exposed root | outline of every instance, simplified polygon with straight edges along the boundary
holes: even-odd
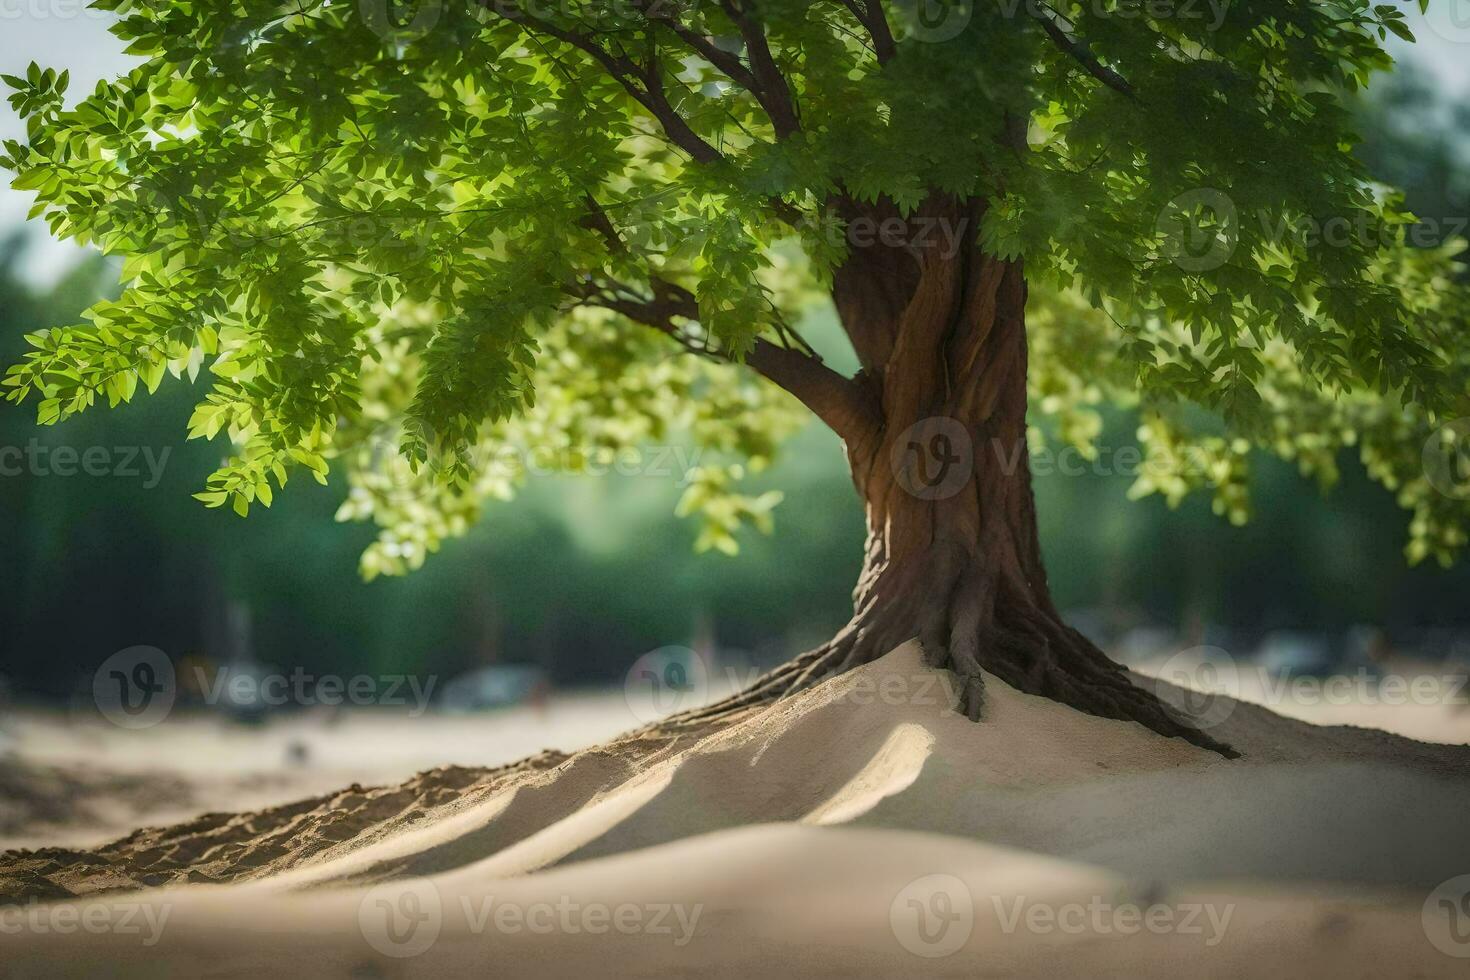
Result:
[[[1029,466],[1028,413],[1027,285],[1023,266],[970,247],[946,258],[933,250],[857,250],[834,275],[833,301],[864,367],[852,381],[861,409],[832,424],[842,438],[855,487],[866,508],[868,536],[852,622],[833,640],[761,678],[752,688],[714,705],[676,716],[649,730],[652,737],[672,737],[731,720],[879,657],[917,637],[930,666],[951,671],[958,680],[959,710],[975,721],[984,713],[986,672],[1027,693],[1044,696],[1100,717],[1132,721],[1230,757],[1234,752],[1175,715],[1149,690],[1134,685],[1126,672],[1060,619],[1048,593]],[[961,223],[971,246],[989,202],[934,194],[923,203],[924,212]]]
[[[928,666],[951,671],[957,679],[958,711],[973,721],[982,720],[985,698],[983,674],[988,671],[1022,692],[1046,697],[1099,717],[1135,722],[1165,737],[1176,737],[1233,759],[1239,753],[1176,716],[1154,693],[1131,682],[1128,672],[1052,612],[996,586],[993,577],[972,567],[952,576],[953,589],[930,590],[923,602],[870,602],[861,606],[855,619],[827,644],[803,654],[760,678],[750,687],[722,701],[668,718],[647,730],[653,736],[672,736],[724,724],[813,686],[827,678],[874,661],[907,640],[918,638]]]
[[[707,706],[670,716],[650,728],[650,733],[675,734],[692,728],[711,726],[732,720],[751,709],[764,707],[782,698],[808,688],[827,677],[840,672],[840,665],[844,657],[844,646],[838,637],[821,647],[803,654],[759,678],[749,687],[730,697]]]

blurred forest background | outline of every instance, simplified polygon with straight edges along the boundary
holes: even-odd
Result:
[[[247,521],[191,500],[224,447],[182,438],[200,387],[177,382],[129,405],[39,430],[32,405],[0,407],[0,446],[145,447],[156,457],[170,451],[161,481],[152,488],[140,459],[138,476],[0,476],[0,673],[20,697],[63,697],[90,683],[90,673],[114,651],[139,644],[219,662],[250,657],[279,668],[347,674],[393,671],[450,677],[486,664],[536,663],[560,686],[614,682],[641,653],[670,643],[745,650],[762,662],[775,661],[824,638],[846,621],[861,554],[863,519],[836,441],[814,425],[796,439],[758,485],[786,491],[771,537],[746,536],[739,557],[693,554],[694,528],[673,516],[680,489],[670,477],[534,478],[516,501],[490,508],[481,526],[406,579],[360,580],[356,562],[373,529],[333,521],[345,491],[340,477],[324,488],[303,479]],[[1261,457],[1253,470],[1255,519],[1242,529],[1216,518],[1203,497],[1171,512],[1158,498],[1128,502],[1128,475],[1042,476],[1037,485],[1045,549],[1058,602],[1116,646],[1141,632],[1194,641],[1223,634],[1249,645],[1272,629],[1339,638],[1358,624],[1380,629],[1395,643],[1414,645],[1430,635],[1470,636],[1470,569],[1408,568],[1402,553],[1407,515],[1366,479],[1355,457],[1342,459],[1343,481],[1324,498],[1289,465]],[[1406,72],[1386,79],[1359,105],[1364,159],[1380,179],[1407,189],[1410,207],[1425,219],[1470,216],[1470,172],[1464,143],[1470,111],[1443,98],[1428,77]],[[0,248],[0,361],[11,364],[24,348],[23,333],[69,321],[115,282],[115,273],[95,257],[43,289],[23,277],[29,233],[15,226]],[[1134,418],[1113,414],[1101,443],[1112,448],[1133,444]]]

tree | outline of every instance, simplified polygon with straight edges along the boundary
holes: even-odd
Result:
[[[1339,448],[1358,442],[1373,471],[1413,512],[1411,553],[1447,558],[1464,544],[1464,499],[1420,464],[1437,426],[1464,408],[1470,349],[1454,335],[1466,312],[1445,251],[1406,249],[1399,201],[1364,178],[1341,99],[1391,63],[1380,42],[1409,32],[1398,9],[1354,0],[1241,0],[1208,15],[1195,4],[766,0],[491,0],[390,9],[384,4],[97,1],[124,16],[115,31],[147,63],[66,110],[65,77],[38,68],[8,81],[30,133],[5,159],[55,232],[126,257],[122,298],[95,306],[84,324],[42,332],[6,380],[13,401],[37,394],[43,424],[208,366],[213,386],[191,419],[192,435],[227,433],[237,449],[199,495],[209,506],[269,504],[294,467],[325,481],[331,459],[345,465],[352,488],[342,516],[377,520],[383,533],[363,561],[367,575],[411,569],[516,482],[518,453],[552,449],[566,467],[684,428],[723,462],[700,468],[683,508],[703,515],[702,546],[731,550],[741,522],[765,522],[775,499],[740,494],[741,461],[761,465],[795,423],[792,398],[840,435],[871,529],[851,625],[730,701],[684,719],[706,723],[876,658],[911,637],[961,680],[963,712],[980,717],[985,669],[1023,690],[1229,752],[1179,719],[1061,619],[1047,591],[1030,488],[1028,407],[1060,419],[1061,436],[1089,449],[1102,399],[1137,400],[1157,459],[1134,488],[1171,497],[1212,485],[1221,512],[1243,516],[1245,459],[1252,445],[1283,454],[1328,480]],[[796,328],[799,312],[828,296],[859,366],[850,376],[831,368]]]

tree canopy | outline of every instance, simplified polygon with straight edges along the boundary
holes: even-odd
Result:
[[[382,535],[363,560],[367,575],[404,572],[476,520],[484,500],[510,493],[534,452],[573,470],[600,456],[684,433],[708,450],[682,505],[706,521],[701,545],[729,550],[743,521],[766,522],[776,498],[741,494],[739,476],[767,461],[802,418],[792,397],[834,425],[845,379],[813,351],[799,324],[880,214],[896,214],[900,237],[926,233],[905,219],[932,195],[984,201],[978,247],[1023,263],[1031,286],[1032,404],[1064,438],[1088,447],[1103,400],[1139,402],[1145,439],[1169,465],[1139,478],[1137,494],[1213,487],[1221,513],[1243,517],[1246,456],[1256,446],[1299,461],[1303,471],[1330,481],[1339,449],[1353,445],[1412,513],[1410,556],[1448,559],[1466,543],[1467,495],[1424,468],[1435,432],[1465,411],[1470,349],[1460,334],[1467,310],[1446,248],[1415,249],[1404,238],[1414,219],[1359,164],[1343,96],[1391,65],[1383,39],[1409,33],[1398,8],[1354,0],[1236,0],[1217,12],[1201,3],[744,0],[430,0],[409,11],[364,3],[94,0],[122,17],[114,32],[147,62],[67,108],[65,74],[39,68],[8,81],[30,137],[7,144],[4,161],[54,232],[123,257],[124,291],[75,325],[41,332],[4,381],[14,402],[34,395],[43,424],[205,371],[211,384],[190,422],[191,435],[230,438],[232,453],[199,495],[210,506],[268,505],[294,468],[324,481],[335,460],[352,486],[341,516],[377,521]]]

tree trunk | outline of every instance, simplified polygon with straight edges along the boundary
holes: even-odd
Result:
[[[976,721],[984,708],[983,670],[1020,690],[1053,699],[1094,715],[1136,721],[1152,730],[1233,756],[1231,750],[1175,717],[1153,694],[1131,684],[1128,673],[1062,620],[1050,597],[1039,543],[1027,447],[1026,285],[1021,263],[986,256],[974,243],[984,204],[934,198],[906,219],[890,208],[849,209],[849,227],[863,216],[890,233],[868,247],[856,248],[834,278],[834,301],[864,368],[857,378],[865,397],[856,418],[836,419],[856,488],[865,503],[868,529],[865,562],[854,595],[854,617],[832,641],[769,674],[746,693],[695,716],[705,718],[798,690],[826,676],[870,662],[917,637],[931,666],[951,669],[959,682],[960,710]]]

